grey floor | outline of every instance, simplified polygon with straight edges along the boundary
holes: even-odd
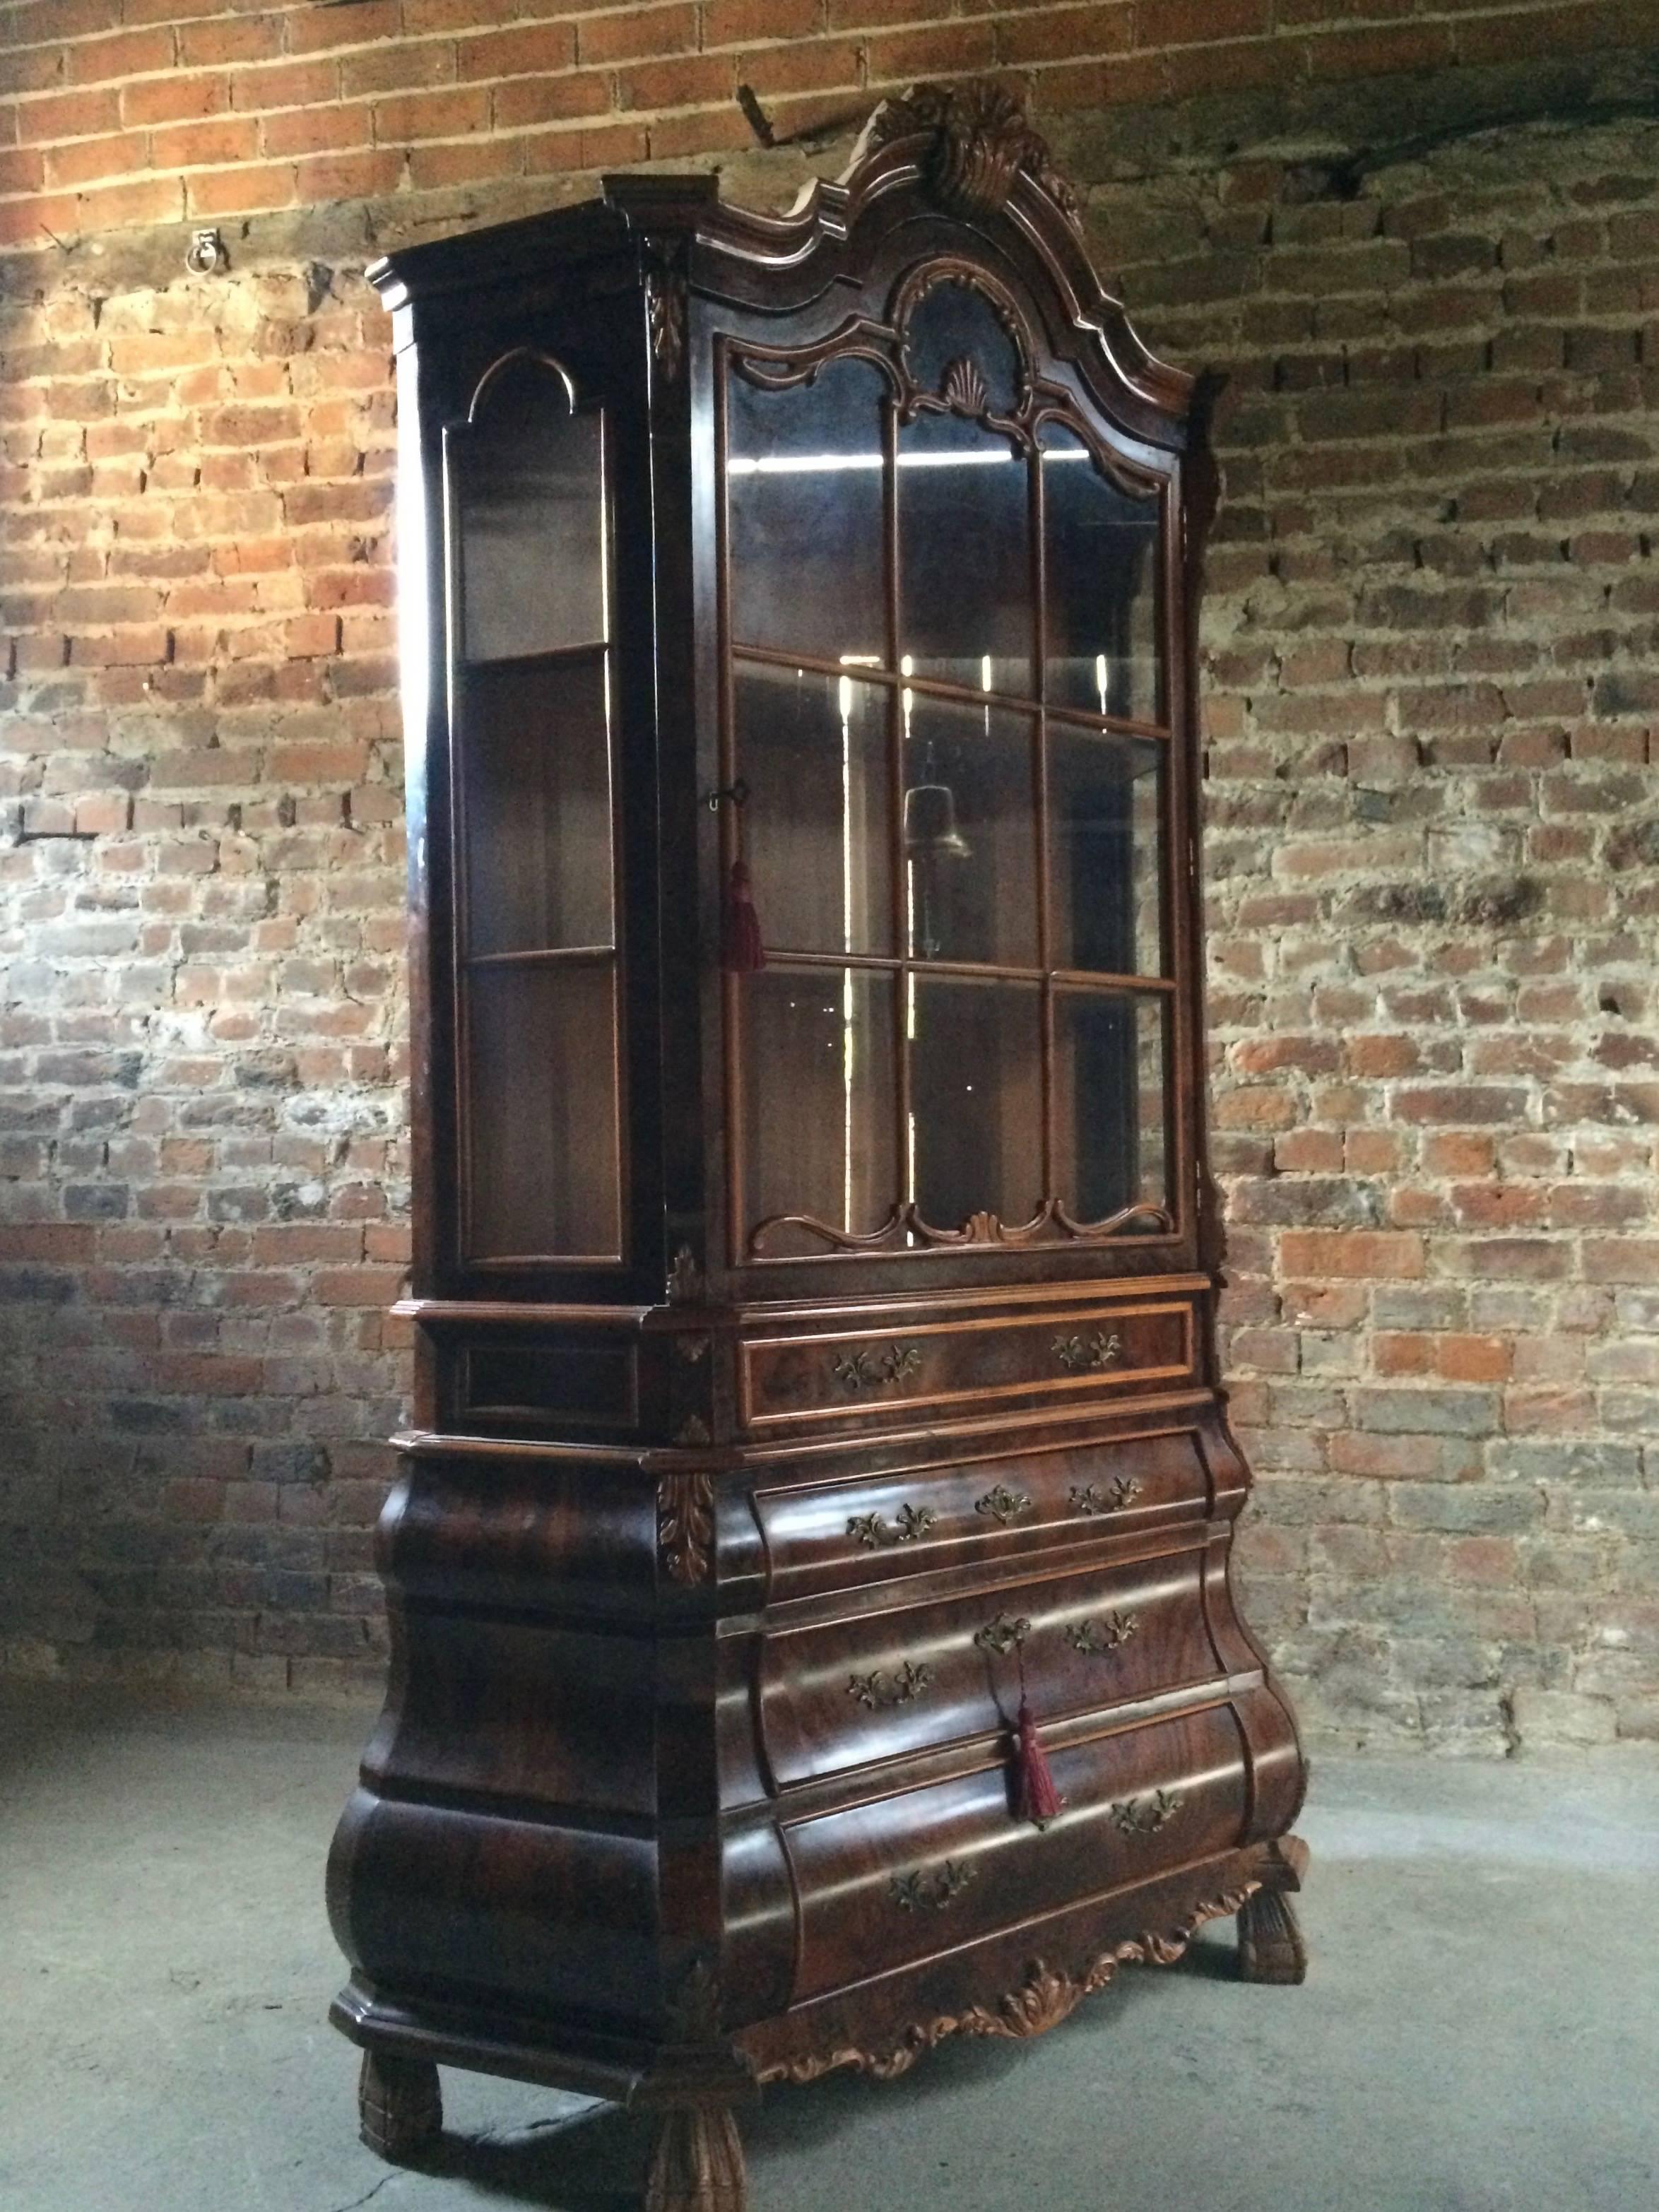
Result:
[[[920,2212],[1651,2212],[1659,2201],[1659,1960],[1653,1876],[1659,1867],[1659,1761],[1632,1753],[1566,1765],[1320,1761],[1304,1824],[1316,1861],[1304,1911],[1316,1962],[1304,1990],[1248,1989],[1231,1979],[1228,1923],[1167,1972],[1131,1971],[1037,2044],[948,2045],[894,2085],[842,2078],[769,2096],[745,2118],[754,2212],[840,2212],[866,2205]],[[380,2212],[508,2212],[513,2205],[614,2212],[635,2203],[644,2142],[636,2122],[526,2087],[445,2074],[449,2139],[440,2172],[388,2170],[355,2141],[354,2056],[323,2021],[339,1969],[319,1907],[321,1857],[366,1725],[361,1714],[258,1709],[167,1711],[14,1691],[0,1698],[0,2203],[7,2212],[345,2212],[372,2201]]]

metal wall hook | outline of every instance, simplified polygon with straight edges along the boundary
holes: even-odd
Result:
[[[740,810],[747,804],[750,795],[750,789],[745,780],[740,777],[731,785],[716,788],[704,794],[702,803],[712,811],[717,811],[721,803],[730,803]]]

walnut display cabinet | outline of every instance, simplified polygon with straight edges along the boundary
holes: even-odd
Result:
[[[593,2093],[657,2114],[647,2199],[657,2212],[735,2212],[744,2190],[733,2109],[760,2086],[848,2067],[892,2076],[947,2035],[1029,2037],[1129,1960],[1170,1961],[1206,1918],[1237,1913],[1246,1978],[1298,1980],[1301,1762],[1291,1718],[1230,1595],[1229,1547],[1249,1479],[1227,1426],[1212,1346],[1219,1234],[1204,1151],[1193,616],[1197,542],[1211,494],[1193,380],[1150,359],[1091,270],[1073,197],[1006,94],[923,86],[878,109],[845,177],[772,218],[721,205],[708,179],[617,178],[590,204],[399,252],[372,272],[396,315],[402,442],[398,513],[413,904],[416,1414],[380,1536],[394,1638],[391,1694],[334,1844],[330,1903],[353,1972],[333,2018],[362,2047],[364,2134],[403,2157],[438,2130],[441,2063]]]

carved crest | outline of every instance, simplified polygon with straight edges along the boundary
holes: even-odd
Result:
[[[896,138],[927,131],[934,133],[934,146],[927,163],[927,181],[949,212],[969,218],[990,216],[1006,204],[1019,171],[1027,172],[1074,224],[1079,220],[1077,196],[1054,169],[1046,141],[1028,124],[1020,104],[1005,87],[981,79],[954,86],[923,82],[884,102],[872,118],[860,151],[873,150]]]
[[[687,289],[684,276],[672,269],[647,278],[647,310],[652,348],[658,371],[665,381],[672,382],[678,376],[684,356],[687,307]]]

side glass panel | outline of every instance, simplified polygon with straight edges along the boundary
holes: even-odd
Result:
[[[529,965],[484,967],[468,976],[467,1006],[468,1251],[476,1259],[520,1255],[615,1256],[619,1236],[615,980],[612,965]]]
[[[907,876],[908,952],[913,958],[1030,966],[1037,957],[1032,718],[991,708],[962,708],[904,688],[902,693],[904,781],[902,836]]]
[[[892,951],[889,692],[848,678],[751,662],[735,671],[736,754],[738,773],[750,788],[744,817],[744,849],[769,946],[778,951],[884,953]]]
[[[1156,725],[1164,717],[1159,572],[1159,505],[1157,497],[1133,498],[1103,477],[1079,439],[1051,422],[1042,430],[1047,574],[1047,694],[1049,703]]]
[[[1036,984],[930,975],[924,969],[909,976],[907,1025],[911,1070],[909,1181],[921,1218],[935,1229],[955,1230],[977,1211],[989,1211],[1012,1225],[1030,1218],[1042,1205],[1040,991]]]
[[[883,418],[888,385],[878,369],[854,358],[826,363],[812,382],[763,390],[735,371],[727,380],[727,486],[732,634],[737,641],[830,659],[884,659],[887,633],[883,575]]]
[[[854,1237],[877,1230],[890,1215],[900,1193],[894,1065],[895,978],[887,972],[823,967],[793,970],[776,964],[746,980],[745,1213],[751,1225],[781,1214],[804,1214]],[[823,1250],[822,1237],[775,1231],[767,1240],[768,1253]]]
[[[958,417],[923,414],[899,433],[898,516],[902,668],[907,672],[979,690],[1028,696],[1031,687],[1033,624],[1026,463],[1007,442]]]
[[[527,353],[507,358],[480,385],[471,420],[448,431],[453,793],[459,862],[457,915],[463,1258],[482,1263],[621,1257],[621,1191],[609,604],[603,416],[575,409],[568,380],[556,364]]]
[[[1161,885],[1163,745],[1155,740],[1130,739],[1056,721],[1049,726],[1048,762],[1053,956],[1056,967],[1127,975],[1164,974]]]
[[[1165,1097],[1166,1000],[1115,992],[1060,989],[1054,997],[1056,1183],[1074,1220],[1099,1222],[1139,1202],[1170,1209]]]

